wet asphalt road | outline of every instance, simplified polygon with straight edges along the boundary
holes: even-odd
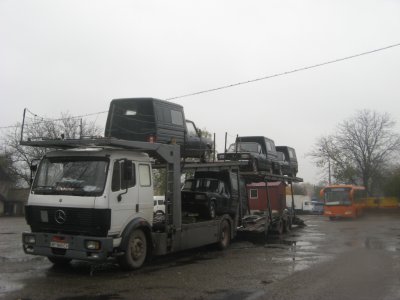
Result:
[[[28,229],[23,218],[0,218],[0,299],[98,299],[102,300],[115,299],[295,299],[400,299],[400,213],[380,214],[368,214],[357,221],[329,221],[321,216],[302,216],[308,226],[302,228],[298,228],[281,238],[271,238],[266,242],[261,238],[253,237],[237,238],[226,251],[220,252],[211,247],[206,247],[154,259],[140,270],[132,272],[123,272],[112,262],[95,266],[82,262],[73,262],[71,266],[63,269],[54,268],[45,258],[25,255],[21,248],[21,232]]]

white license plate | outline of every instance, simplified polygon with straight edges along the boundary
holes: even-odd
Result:
[[[51,243],[50,241],[50,246],[51,248],[55,248],[68,249],[69,248],[69,244],[67,243],[60,242],[56,242],[52,241]]]

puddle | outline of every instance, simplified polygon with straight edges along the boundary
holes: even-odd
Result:
[[[13,292],[19,290],[23,288],[25,286],[21,283],[17,283],[12,281],[1,280],[0,278],[0,297],[5,295],[7,293]]]

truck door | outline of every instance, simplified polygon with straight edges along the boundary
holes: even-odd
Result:
[[[151,177],[152,173],[150,164],[146,163],[138,163],[138,190],[139,188],[138,195],[139,211],[140,215],[151,223],[152,218],[154,209],[153,196],[154,194]]]
[[[137,177],[136,164],[129,160],[115,160],[113,164],[111,188],[110,197],[109,201],[111,210],[111,226],[110,233],[116,233],[120,231],[126,223],[130,221],[137,212],[139,208]],[[124,163],[128,163],[132,166],[131,170],[132,174],[130,179],[125,179],[124,168]]]

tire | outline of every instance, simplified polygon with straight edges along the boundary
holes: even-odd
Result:
[[[284,233],[289,233],[291,231],[292,227],[291,221],[289,217],[288,216],[287,220],[284,221],[284,225],[283,230]]]
[[[56,257],[50,256],[48,257],[47,257],[50,262],[54,264],[52,265],[59,266],[65,266],[69,265],[72,259],[60,257]]]
[[[215,219],[216,215],[216,208],[215,201],[211,201],[209,207],[209,212],[208,210],[209,218],[211,219]]]
[[[229,247],[231,238],[231,231],[229,222],[227,220],[223,220],[221,226],[220,235],[220,239],[218,243],[217,244],[218,249],[223,250]]]
[[[125,253],[118,258],[118,262],[121,268],[125,270],[134,270],[140,268],[143,264],[146,258],[147,254],[147,241],[145,233],[140,229],[134,229],[130,234],[128,242],[125,249],[123,249]]]

